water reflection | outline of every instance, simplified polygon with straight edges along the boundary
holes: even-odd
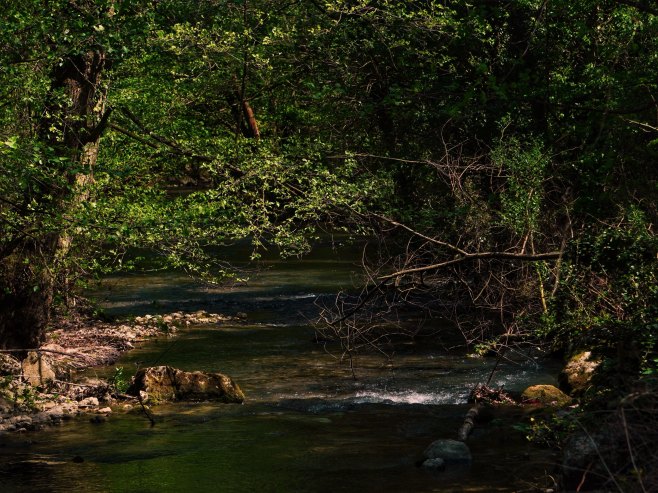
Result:
[[[494,424],[476,429],[470,444],[475,459],[471,467],[453,468],[438,475],[415,467],[424,448],[436,438],[453,437],[463,418],[469,387],[488,378],[493,362],[443,352],[438,345],[420,344],[401,348],[391,362],[378,355],[359,355],[357,380],[352,379],[351,371],[314,339],[313,330],[305,321],[313,312],[315,295],[328,295],[351,284],[356,271],[351,261],[319,261],[277,263],[249,283],[231,288],[200,287],[174,274],[111,279],[113,288],[100,290],[109,312],[138,314],[200,308],[224,313],[247,312],[247,321],[225,326],[193,327],[177,338],[154,341],[126,355],[120,364],[129,369],[156,364],[167,364],[189,370],[222,371],[232,376],[248,394],[246,404],[186,403],[159,406],[155,409],[157,424],[153,428],[140,413],[114,414],[106,424],[94,425],[83,418],[55,429],[22,437],[3,437],[0,449],[0,492],[107,492],[343,492],[518,491],[521,479],[541,475],[551,457],[528,447],[520,433],[515,434]],[[553,383],[553,370],[529,363],[502,365],[496,383],[514,391],[530,383]]]

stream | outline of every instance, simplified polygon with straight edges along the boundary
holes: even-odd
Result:
[[[335,251],[326,244],[305,259],[265,262],[265,267],[247,283],[225,288],[201,286],[178,274],[127,275],[106,279],[96,293],[108,313],[123,316],[202,310],[233,315],[244,311],[246,319],[220,325],[196,326],[181,330],[176,337],[155,339],[128,353],[116,364],[132,375],[138,367],[166,364],[187,370],[217,371],[230,375],[248,396],[243,406],[214,403],[176,403],[153,407],[157,422],[153,428],[143,414],[115,412],[106,423],[92,424],[87,415],[48,430],[0,437],[0,492],[158,492],[341,492],[528,491],[533,480],[551,471],[552,453],[529,445],[522,434],[510,428],[508,419],[496,419],[475,429],[468,443],[474,458],[470,466],[453,466],[440,473],[416,467],[424,449],[436,438],[454,438],[468,408],[466,401],[471,386],[486,380],[495,361],[447,351],[428,340],[398,345],[392,361],[375,354],[358,356],[356,381],[347,365],[316,341],[310,321],[316,311],[315,300],[330,300],[340,288],[352,288],[358,274],[359,249]],[[527,361],[501,365],[492,383],[519,391],[531,384],[554,384],[557,368],[550,364]],[[88,375],[110,376],[115,367],[89,370]]]

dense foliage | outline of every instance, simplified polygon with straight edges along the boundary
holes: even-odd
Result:
[[[570,351],[587,345],[614,359],[628,358],[623,367],[633,376],[656,371],[656,198],[658,15],[648,3],[608,1],[410,2],[339,0],[280,3],[266,0],[145,1],[30,0],[3,3],[0,30],[0,284],[0,346],[18,347],[38,344],[54,302],[73,303],[76,284],[90,275],[135,267],[135,252],[149,250],[159,254],[160,263],[215,282],[233,271],[207,247],[240,238],[251,237],[256,257],[263,248],[277,248],[286,254],[305,253],[322,228],[375,235],[384,243],[368,265],[373,279],[353,311],[347,304],[326,319],[349,352],[370,338],[365,321],[396,314],[406,302],[454,319],[463,329],[466,343],[548,340],[553,347]]]

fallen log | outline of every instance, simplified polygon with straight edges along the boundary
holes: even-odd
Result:
[[[466,441],[472,430],[475,426],[475,421],[482,407],[481,403],[475,403],[475,405],[469,409],[466,415],[463,423],[458,433],[458,440],[464,442]]]
[[[479,415],[486,405],[516,405],[516,402],[501,388],[497,389],[493,389],[485,385],[477,385],[471,393],[470,399],[474,404],[467,412],[463,423],[458,432],[458,440],[462,441],[466,441],[471,432],[475,426],[475,422]]]

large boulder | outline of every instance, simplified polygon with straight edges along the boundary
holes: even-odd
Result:
[[[468,447],[464,442],[448,439],[440,439],[431,443],[424,452],[423,456],[426,461],[422,464],[431,464],[427,462],[427,460],[438,459],[442,459],[445,464],[466,463],[470,463],[472,459],[471,453]]]
[[[630,459],[627,444],[622,426],[613,420],[604,420],[597,425],[598,430],[591,433],[580,431],[576,432],[568,439],[563,448],[563,457],[561,467],[561,482],[565,491],[610,491],[615,477],[620,477],[622,471],[627,472]]]
[[[210,373],[197,371],[193,372],[187,372],[167,366],[160,366],[140,369],[135,376],[134,381],[126,393],[137,396],[142,396],[146,393],[150,402],[156,402],[178,400],[216,400],[226,403],[242,403],[245,397],[238,385],[229,377],[220,373]]]
[[[56,379],[56,375],[49,361],[39,353],[31,351],[21,363],[23,378],[32,385],[35,386],[41,385]]]
[[[572,395],[579,395],[585,392],[590,385],[591,380],[601,363],[600,359],[593,357],[591,351],[583,351],[571,357],[558,377],[558,381],[561,389],[566,392]]]
[[[544,406],[563,407],[571,404],[572,400],[571,398],[559,389],[552,385],[534,385],[525,389],[521,395],[522,401],[526,403],[537,404]]]

